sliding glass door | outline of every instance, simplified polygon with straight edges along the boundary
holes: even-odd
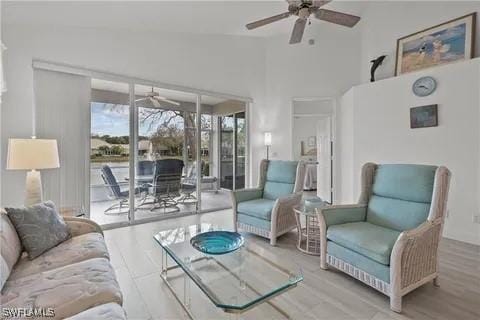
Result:
[[[91,84],[90,125],[90,208],[90,218],[100,224],[108,224],[128,221],[129,207],[128,203],[129,181],[129,170],[130,126],[129,122],[131,109],[128,95],[129,85],[125,83],[92,79]]]
[[[246,129],[245,112],[240,112],[235,114],[235,150],[235,189],[241,189],[245,188],[246,156]]]
[[[206,96],[152,86],[92,79],[90,177],[90,218],[101,224],[123,224],[141,220],[150,220],[199,212],[231,208],[229,190],[245,188],[246,144],[245,102],[210,96]]]
[[[135,168],[135,207],[134,218],[138,220],[181,213],[189,213],[196,212],[198,200],[197,189],[193,176],[196,165],[197,146],[196,139],[196,103],[197,95],[155,87],[149,87],[141,85],[135,85],[135,103],[137,118],[135,132],[136,147]]]
[[[246,131],[245,110],[234,114],[219,116],[220,138],[220,143],[221,147],[220,151],[221,167],[220,165],[221,187],[223,188],[231,190],[241,189],[245,187],[246,151]]]

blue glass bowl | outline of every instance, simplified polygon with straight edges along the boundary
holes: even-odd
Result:
[[[198,234],[190,239],[190,243],[194,248],[203,253],[215,255],[219,255],[231,252],[236,250],[244,244],[244,240],[243,236],[236,232],[222,231],[211,231],[207,232]]]

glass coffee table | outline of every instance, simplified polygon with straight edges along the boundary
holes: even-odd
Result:
[[[267,303],[288,319],[288,314],[272,303],[271,299],[297,286],[299,282],[303,280],[303,275],[301,269],[295,265],[289,266],[279,265],[262,256],[262,252],[250,245],[247,238],[244,246],[237,250],[223,255],[209,255],[198,251],[191,246],[190,239],[197,234],[222,229],[209,224],[198,224],[159,232],[154,238],[160,246],[162,253],[162,278],[190,319],[194,318],[191,308],[190,282],[193,282],[208,298],[216,307],[228,313],[242,313],[263,303]],[[178,292],[170,282],[169,271],[179,268],[183,271],[183,292]]]

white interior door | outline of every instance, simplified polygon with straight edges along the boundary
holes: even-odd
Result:
[[[316,128],[317,144],[317,196],[330,203],[332,203],[332,159],[331,140],[331,117],[326,117],[318,120]]]

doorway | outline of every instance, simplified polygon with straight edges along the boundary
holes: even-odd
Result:
[[[333,203],[334,177],[333,173],[334,149],[334,141],[333,130],[335,106],[335,100],[330,98],[295,98],[292,102],[292,158],[297,161],[302,160],[306,162],[307,169],[304,184],[304,191],[310,192],[321,198],[328,203]]]

